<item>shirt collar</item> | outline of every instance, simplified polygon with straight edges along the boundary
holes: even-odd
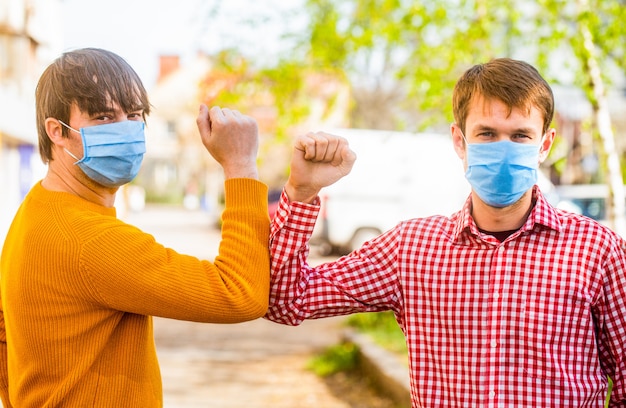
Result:
[[[557,231],[562,227],[556,210],[547,200],[535,184],[532,193],[533,201],[535,204],[528,218],[524,224],[520,229],[522,231],[529,231],[543,227]],[[456,223],[454,237],[456,241],[461,238],[462,234],[466,233],[477,236],[478,234],[478,229],[471,215],[471,208],[472,205],[470,193],[461,211],[456,214]]]

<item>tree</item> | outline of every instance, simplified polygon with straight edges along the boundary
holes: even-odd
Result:
[[[626,69],[626,50],[624,41],[626,37],[626,27],[623,23],[626,18],[626,9],[623,1],[581,0],[570,2],[559,0],[544,0],[539,3],[545,12],[538,15],[536,27],[546,26],[551,28],[541,35],[539,44],[549,50],[557,50],[566,55],[571,55],[570,63],[574,76],[574,84],[583,89],[593,109],[592,130],[598,141],[598,150],[603,166],[603,175],[608,187],[607,217],[611,223],[614,230],[622,236],[626,236],[626,198],[624,190],[624,180],[608,105],[606,84],[612,84],[612,76],[624,76]]]
[[[626,198],[624,188],[624,182],[618,153],[615,146],[615,142],[602,73],[600,67],[599,58],[603,58],[602,51],[612,53],[613,49],[602,48],[603,42],[612,43],[612,38],[604,38],[599,35],[594,35],[594,32],[601,34],[603,30],[597,26],[596,14],[592,12],[588,0],[577,0],[578,12],[578,25],[583,41],[573,41],[573,45],[579,57],[584,63],[586,68],[585,72],[588,79],[587,93],[593,107],[597,130],[602,144],[607,168],[609,193],[608,218],[613,223],[612,227],[622,236],[626,236]],[[615,10],[622,15],[622,22],[626,14],[623,6]],[[621,35],[623,39],[626,35],[620,23]],[[603,24],[606,20],[602,18],[598,21]],[[622,63],[624,60],[624,53],[622,48]],[[596,45],[600,41],[600,46]]]
[[[605,84],[611,84],[611,73],[623,76],[626,69],[625,45],[626,41],[626,9],[624,0],[611,1],[601,0],[531,0],[523,2],[508,0],[442,0],[435,2],[418,2],[402,0],[306,0],[304,9],[310,17],[308,27],[304,31],[298,52],[293,54],[302,64],[317,69],[332,69],[346,74],[353,84],[356,108],[352,124],[367,127],[383,126],[410,130],[446,128],[452,119],[450,97],[454,83],[463,71],[477,62],[505,56],[523,59],[537,66],[550,82],[581,87],[585,91],[594,109],[593,128],[600,142],[597,150],[603,154],[604,176],[608,181],[611,200],[608,206],[615,230],[626,235],[624,223],[624,195],[619,156],[606,101]],[[385,108],[382,104],[394,104]]]
[[[343,82],[349,81],[353,100],[350,120],[353,127],[378,128],[415,131],[428,129],[447,131],[452,120],[450,97],[454,84],[463,71],[475,63],[506,56],[525,60],[537,66],[549,82],[577,87],[585,91],[594,113],[590,126],[597,142],[594,151],[600,156],[602,165],[598,178],[608,183],[611,198],[607,210],[617,231],[625,234],[623,181],[615,134],[607,109],[606,92],[615,77],[623,77],[626,70],[626,0],[446,0],[417,2],[410,0],[302,0],[303,6],[289,11],[307,15],[309,23],[286,36],[297,39],[288,54],[263,67],[251,66],[252,58],[245,58],[245,69],[229,63],[230,50],[222,55],[225,69],[235,69],[240,78],[229,93],[219,95],[219,100],[240,95],[239,100],[251,99],[261,89],[271,93],[278,121],[274,130],[278,142],[286,143],[293,127],[309,114],[310,97],[305,78],[317,74]],[[566,148],[559,160],[574,162]],[[301,20],[290,13],[283,21]]]

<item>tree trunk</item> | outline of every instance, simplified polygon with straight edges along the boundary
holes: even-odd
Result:
[[[589,27],[584,20],[579,19],[580,29],[583,36],[583,45],[585,53],[585,64],[590,81],[590,90],[595,121],[606,161],[608,196],[606,206],[607,218],[612,229],[623,237],[626,237],[626,200],[619,156],[616,147],[607,98],[596,55],[596,47]],[[579,12],[589,12],[589,6],[587,0],[578,0]]]

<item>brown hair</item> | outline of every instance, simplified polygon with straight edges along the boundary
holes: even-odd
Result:
[[[509,107],[509,114],[514,107],[530,112],[531,107],[535,107],[542,113],[544,120],[543,132],[547,131],[553,118],[554,112],[554,100],[551,88],[535,68],[526,62],[505,58],[497,58],[485,64],[475,65],[463,74],[455,86],[452,99],[454,119],[464,133],[469,106],[473,99],[480,96],[486,99],[496,99],[501,101]]]
[[[144,122],[150,110],[150,105],[146,91],[138,75],[124,59],[112,52],[95,48],[85,48],[64,53],[46,69],[40,78],[35,92],[36,106],[36,117],[39,141],[39,150],[44,164],[52,160],[51,143],[45,128],[45,119],[52,117],[69,124],[70,106],[75,103],[80,110],[90,115],[110,111],[113,103],[118,104],[126,113],[143,109]],[[64,136],[68,130],[64,128]]]

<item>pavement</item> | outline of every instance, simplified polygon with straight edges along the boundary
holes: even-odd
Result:
[[[355,343],[360,351],[363,373],[373,379],[384,392],[401,406],[408,406],[409,384],[407,367],[397,356],[378,347],[368,337],[346,330],[343,317],[307,321],[297,327],[284,326],[261,319],[244,323],[224,325],[206,324],[155,318],[155,339],[163,380],[164,404],[166,408],[218,407],[223,408],[355,408],[332,391],[324,381],[306,367],[311,358],[325,348],[347,341]],[[215,226],[215,219],[203,211],[183,209],[176,207],[149,206],[141,212],[120,214],[121,218],[155,236],[157,241],[180,252],[211,260],[216,256],[221,233]],[[312,259],[311,263],[322,262],[328,259]]]

